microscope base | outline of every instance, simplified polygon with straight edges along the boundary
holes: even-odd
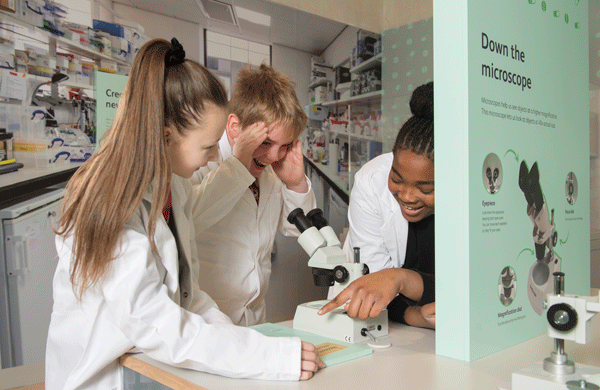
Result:
[[[377,318],[368,318],[364,321],[357,318],[350,318],[342,308],[337,308],[322,316],[317,314],[318,310],[324,305],[330,301],[327,300],[319,300],[305,303],[298,305],[293,322],[294,329],[308,332],[330,338],[350,343],[357,343],[371,340],[367,335],[362,336],[361,331],[365,328],[376,338],[388,335],[388,323],[387,310],[383,310]]]
[[[565,390],[566,388],[581,389],[597,389],[600,382],[600,368],[581,364],[576,364],[575,374],[565,375],[555,375],[548,372],[543,369],[543,362],[541,361],[512,374],[512,390]],[[582,387],[582,381],[587,382],[587,387],[585,382]],[[571,387],[574,383],[577,387]]]

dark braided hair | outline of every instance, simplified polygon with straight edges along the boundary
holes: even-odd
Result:
[[[433,124],[433,81],[418,87],[414,90],[410,102],[410,108],[413,116],[404,123],[398,134],[394,145],[393,152],[396,153],[401,150],[408,149],[419,155],[424,154],[432,160],[434,159]]]

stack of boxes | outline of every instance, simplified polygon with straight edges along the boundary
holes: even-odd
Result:
[[[335,78],[334,87],[334,100],[344,99],[350,96],[349,93],[346,97],[345,92],[348,88],[341,88],[343,89],[338,88],[341,84],[345,84],[351,81],[351,75],[348,67],[337,66],[339,67],[334,68],[334,74]],[[344,95],[342,98],[342,93]]]
[[[382,86],[381,75],[381,71],[380,67],[376,68],[373,68],[363,72],[356,77],[352,82],[351,89],[351,96],[355,96],[367,93],[381,90]]]
[[[361,30],[357,32],[357,45],[353,50],[353,55],[351,59],[353,67],[357,66],[370,59],[381,52],[381,35]],[[355,96],[381,90],[382,86],[381,75],[381,64],[373,64],[373,67],[359,74],[352,82],[350,92],[351,96]]]
[[[363,62],[366,61],[381,52],[381,36],[377,34],[363,30],[359,30],[357,33],[357,44],[352,53],[351,62],[351,66],[354,67],[359,65]]]
[[[311,57],[311,71],[310,84],[320,84],[314,88],[314,95],[311,99],[312,103],[322,103],[331,100],[333,96],[330,96],[331,84],[333,77],[333,71],[331,67],[324,64],[323,60],[318,57]]]
[[[93,29],[106,34],[111,42],[111,56],[124,60],[131,63],[135,55],[142,45],[148,41],[149,37],[145,35],[142,26],[135,24],[133,28],[131,23],[116,24],[94,19],[93,22]]]

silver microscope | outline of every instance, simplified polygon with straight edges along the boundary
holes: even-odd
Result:
[[[337,283],[343,288],[355,280],[369,272],[367,265],[360,262],[360,253],[359,248],[354,248],[354,261],[349,262],[337,236],[324,217],[322,210],[317,208],[304,215],[303,209],[297,208],[290,213],[287,219],[297,227],[301,233],[298,239],[300,245],[310,257],[308,264],[312,270],[315,285],[327,287]],[[337,308],[322,316],[317,313],[329,300],[321,300],[304,303],[297,306],[292,328],[351,343],[373,340],[378,337],[388,335],[388,323],[387,310],[383,310],[377,318],[368,318],[364,320],[349,317],[343,308]]]
[[[554,349],[549,357],[512,375],[512,390],[532,390],[579,389],[598,390],[600,381],[600,368],[575,363],[569,360],[564,349],[564,340],[570,340],[580,344],[586,344],[590,341],[591,333],[591,318],[600,311],[600,304],[599,297],[583,296],[564,294],[564,272],[554,272],[554,294],[548,294],[543,305],[546,309],[547,329],[548,336],[554,338]]]

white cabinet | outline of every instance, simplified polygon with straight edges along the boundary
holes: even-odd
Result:
[[[53,227],[60,217],[60,202],[64,194],[64,189],[53,190],[28,200],[20,202],[0,210],[1,227],[0,276],[0,348],[3,368],[36,363],[44,361],[47,335],[52,309],[52,281],[58,260],[54,242]]]
[[[329,192],[328,200],[329,204],[327,217],[329,224],[333,229],[338,237],[342,234],[344,228],[348,227],[348,220],[347,216],[348,212],[348,206],[341,197],[336,194],[332,189]]]

